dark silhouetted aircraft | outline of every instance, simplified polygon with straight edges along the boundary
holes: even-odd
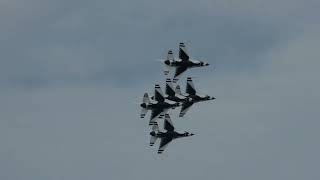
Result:
[[[172,140],[183,137],[193,136],[195,134],[187,132],[181,133],[176,132],[169,115],[165,113],[164,128],[167,131],[165,132],[159,131],[159,128],[157,123],[154,124],[152,128],[153,130],[154,131],[150,132],[151,137],[150,140],[150,146],[153,146],[157,139],[160,138],[160,143],[158,151],[158,154],[161,154]]]
[[[214,100],[215,98],[216,97],[211,97],[207,95],[198,95],[194,87],[194,85],[191,77],[189,77],[187,78],[186,91],[186,95],[183,95],[187,97],[186,101],[183,102],[179,116],[179,117],[183,117],[193,104],[199,102],[211,100]]]
[[[205,62],[197,60],[190,59],[190,58],[185,47],[185,45],[184,43],[180,43],[179,46],[179,57],[176,59],[174,58],[172,50],[169,50],[167,56],[167,57],[164,61],[165,66],[167,67],[165,71],[164,72],[166,76],[172,68],[175,68],[174,82],[176,82],[178,80],[178,76],[182,74],[185,71],[190,68],[200,67],[204,66],[208,66],[209,64]]]

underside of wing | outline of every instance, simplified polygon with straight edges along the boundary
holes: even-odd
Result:
[[[181,74],[187,70],[187,67],[183,66],[179,66],[181,67],[177,67],[175,73],[174,77],[176,78],[181,75]]]
[[[163,95],[162,91],[159,84],[156,84],[155,87],[154,96],[156,101],[161,102],[163,102],[165,99]]]
[[[174,88],[173,87],[172,80],[168,78],[166,80],[166,88],[165,93],[170,96],[174,96],[175,94]]]
[[[187,102],[182,105],[181,110],[179,116],[179,117],[183,117],[193,104],[192,102]]]
[[[179,58],[183,61],[188,61],[189,59],[189,55],[188,54],[184,43],[180,43],[179,46]]]
[[[158,154],[161,154],[172,140],[172,138],[166,137],[165,137],[161,139],[160,145],[158,150]]]
[[[149,125],[153,125],[156,121],[156,119],[163,111],[159,109],[155,109],[153,110],[152,110],[150,118]]]
[[[190,95],[195,95],[196,93],[196,91],[191,77],[188,77],[187,80],[186,89],[186,93],[188,93]]]
[[[170,117],[169,114],[165,114],[164,129],[168,131],[174,131],[174,126],[173,125]]]

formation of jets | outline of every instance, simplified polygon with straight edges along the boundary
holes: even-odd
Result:
[[[179,58],[174,58],[172,49],[168,51],[167,58],[163,62],[165,66],[164,74],[168,75],[171,69],[176,69],[173,78],[166,78],[165,93],[164,95],[159,84],[155,84],[154,91],[154,95],[149,98],[148,93],[144,94],[142,102],[140,105],[141,109],[140,117],[144,119],[149,109],[151,112],[151,117],[150,115],[149,125],[152,126],[152,130],[150,133],[150,146],[153,146],[157,139],[161,139],[158,151],[158,154],[161,154],[172,140],[178,138],[192,136],[195,134],[187,132],[182,133],[176,132],[170,117],[169,112],[170,109],[174,109],[181,106],[179,117],[183,117],[193,104],[204,101],[214,100],[215,98],[211,96],[207,95],[199,95],[196,90],[191,77],[187,77],[185,93],[182,93],[180,87],[177,83],[180,75],[188,69],[196,67],[208,66],[209,64],[205,62],[190,59],[185,47],[185,43],[179,43]],[[158,124],[158,119],[164,119],[163,128],[164,132],[160,130]]]

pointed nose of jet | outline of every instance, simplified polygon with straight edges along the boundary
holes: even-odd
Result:
[[[211,97],[211,100],[217,99],[215,97]]]
[[[204,66],[209,66],[209,63],[205,63]]]
[[[194,134],[195,133],[190,133],[190,136],[193,136]]]

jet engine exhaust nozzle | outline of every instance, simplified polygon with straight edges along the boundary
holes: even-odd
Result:
[[[146,103],[143,103],[139,105],[143,108],[147,108],[147,107]]]

